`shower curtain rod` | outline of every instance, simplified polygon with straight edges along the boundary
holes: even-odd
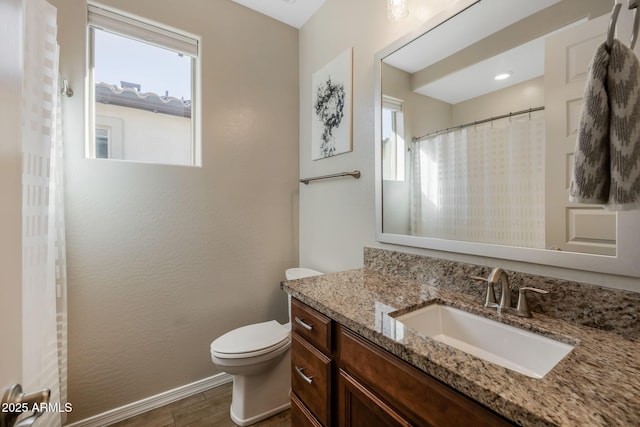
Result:
[[[417,142],[425,139],[429,137],[441,134],[446,133],[453,130],[460,130],[464,128],[497,120],[507,118],[513,117],[519,115],[525,114],[529,114],[533,112],[544,110],[546,108],[543,106],[539,107],[531,108],[510,113],[485,119],[464,124],[444,129],[436,131],[417,137],[412,137],[412,142]]]

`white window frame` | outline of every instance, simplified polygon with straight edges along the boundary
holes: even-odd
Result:
[[[87,65],[88,69],[87,88],[87,122],[86,155],[90,158],[95,158],[95,127],[98,123],[95,112],[95,81],[93,60],[94,56],[94,50],[93,30],[98,29],[106,31],[177,52],[192,58],[191,140],[191,166],[202,166],[201,127],[201,110],[200,95],[201,91],[199,50],[200,50],[200,37],[156,22],[93,2],[89,2],[87,12]]]
[[[404,126],[404,114],[403,109],[404,101],[387,95],[383,95],[382,104],[383,114],[385,110],[392,112],[392,124],[393,138],[390,142],[389,152],[385,157],[387,168],[392,169],[389,171],[383,171],[383,180],[405,181],[406,177],[407,163],[406,146]],[[383,141],[383,150],[385,149]]]

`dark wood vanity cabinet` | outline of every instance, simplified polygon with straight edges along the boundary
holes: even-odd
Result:
[[[374,426],[397,427],[407,427],[412,425],[408,420],[403,417],[366,387],[343,370],[339,370],[338,387],[338,425],[345,427],[367,427]]]
[[[292,426],[317,426],[332,427],[332,405],[333,385],[332,381],[334,364],[332,359],[333,323],[331,319],[300,302],[292,299],[291,309],[292,329],[291,367],[292,395]]]
[[[292,300],[293,337],[292,344],[292,426],[354,427],[461,426],[488,427],[511,426],[515,425],[481,405],[337,323],[322,314],[298,301]]]
[[[467,426],[482,427],[513,426],[513,424],[474,401],[344,327],[338,326],[338,338],[340,378],[349,379],[356,384],[341,388],[339,395],[339,408],[347,408],[356,402],[358,412],[343,410],[339,416],[341,420],[339,426],[362,426],[356,418],[361,417],[371,402],[380,402],[379,406],[371,410],[372,416],[379,415],[381,420],[379,424],[369,424],[384,426],[447,426],[456,427]],[[363,389],[357,392],[351,391],[356,387]],[[367,391],[369,395],[357,395]]]

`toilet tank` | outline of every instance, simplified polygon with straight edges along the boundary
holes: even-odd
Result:
[[[322,273],[311,269],[298,267],[299,268],[290,268],[285,271],[286,280],[292,280],[321,275],[324,273]],[[292,295],[288,294],[288,312],[289,324],[291,321],[291,296]]]
[[[305,268],[290,268],[285,271],[285,275],[287,280],[293,280],[320,275],[324,274],[322,273],[311,269]]]

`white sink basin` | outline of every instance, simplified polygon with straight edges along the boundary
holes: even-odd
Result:
[[[448,306],[437,304],[432,304],[423,308],[398,316],[395,320],[424,335],[485,360],[534,378],[542,378],[572,350],[574,346],[476,315]]]

